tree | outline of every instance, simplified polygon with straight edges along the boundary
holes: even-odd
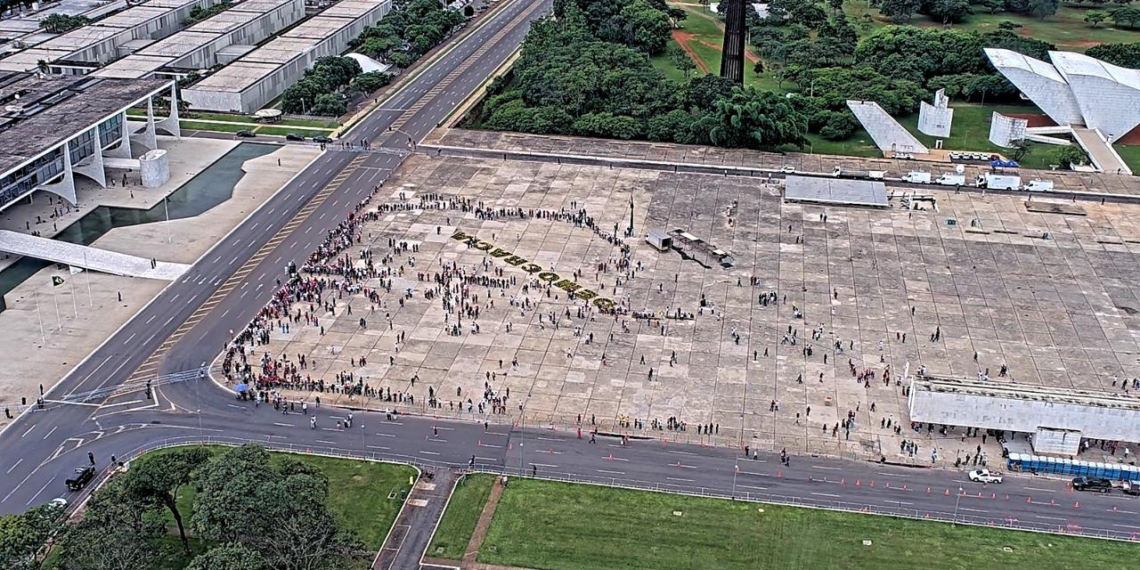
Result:
[[[837,14],[842,13],[843,3],[844,5],[844,0],[827,0],[827,4],[831,9],[833,13]]]
[[[70,15],[56,13],[48,16],[40,20],[40,25],[46,32],[61,34],[81,27],[87,24],[89,20],[86,16],[78,15],[74,16]]]
[[[820,136],[828,140],[834,141],[847,140],[854,132],[859,124],[855,118],[850,112],[846,111],[830,112],[827,120],[819,132]]]
[[[271,467],[268,452],[260,446],[247,445],[227,451],[200,468],[199,485],[193,520],[202,536],[209,539],[241,544],[256,551],[267,567],[277,570],[299,570],[336,569],[345,567],[348,558],[361,549],[359,542],[342,527],[328,509],[328,480],[318,472],[296,462],[286,462],[276,469]]]
[[[1088,164],[1089,158],[1083,149],[1075,145],[1067,145],[1055,150],[1054,159],[1059,166],[1064,169],[1070,169],[1073,165]]]
[[[1055,14],[1059,8],[1060,0],[1029,0],[1029,12],[1044,19]]]
[[[47,540],[61,528],[62,508],[54,505],[43,505],[30,509],[22,514],[0,516],[0,568],[15,570],[30,570],[39,566],[34,562],[36,554],[45,544]]]
[[[772,92],[736,87],[730,97],[718,100],[714,111],[706,117],[709,121],[708,137],[711,143],[718,146],[772,149],[788,144],[802,146],[806,140],[802,134],[806,118],[792,107],[786,98]]]
[[[1107,12],[1095,10],[1091,10],[1086,13],[1084,17],[1084,22],[1090,23],[1091,27],[1095,28],[1102,22],[1108,19],[1109,15]]]
[[[1126,25],[1131,29],[1135,29],[1140,23],[1140,8],[1126,7],[1114,9],[1110,12],[1112,21],[1117,24]]]
[[[697,69],[696,65],[688,54],[677,44],[671,43],[666,51],[672,64],[683,73],[685,78],[688,79],[693,71]]]
[[[897,23],[909,22],[914,14],[919,8],[920,4],[920,0],[882,0],[879,8],[881,14],[890,18]]]
[[[1136,69],[1140,68],[1140,42],[1136,43],[1118,44],[1103,44],[1090,48],[1086,51],[1086,55],[1116,65],[1129,68]]]
[[[378,71],[374,71],[361,74],[352,79],[349,85],[348,90],[352,92],[364,94],[370,94],[389,84],[392,78],[390,74]]]
[[[194,558],[185,570],[269,570],[259,553],[247,547],[237,543],[227,545],[214,548],[207,552]]]
[[[1001,11],[1005,6],[1004,0],[982,0],[981,5],[985,7],[991,14],[995,14]]]
[[[114,478],[90,499],[82,521],[68,528],[60,542],[60,559],[63,570],[148,570],[154,567],[156,556],[150,542],[164,533],[164,525],[153,501],[139,501],[128,491],[126,478]]]
[[[962,21],[972,12],[970,7],[969,0],[930,0],[924,8],[924,12],[933,18],[939,19],[944,24],[957,23]]]
[[[1033,146],[1032,140],[1024,139],[1019,139],[1011,142],[1011,147],[1013,150],[1011,158],[1015,161],[1019,162],[1023,160]]]
[[[210,455],[206,449],[199,447],[183,447],[157,455],[147,455],[132,463],[132,467],[125,479],[127,491],[133,499],[141,502],[151,500],[155,501],[165,507],[171,514],[177,525],[184,552],[189,555],[190,549],[186,536],[182,515],[177,506],[177,495],[179,488],[191,481],[192,473],[209,459]]]
[[[621,10],[620,15],[623,22],[623,31],[624,43],[652,55],[662,52],[669,41],[672,24],[666,12],[656,9],[644,0],[635,0]]]

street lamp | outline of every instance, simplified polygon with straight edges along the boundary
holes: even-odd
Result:
[[[959,487],[956,497],[955,505],[952,524],[956,524],[957,520],[957,516],[960,500],[963,493],[963,488]]]

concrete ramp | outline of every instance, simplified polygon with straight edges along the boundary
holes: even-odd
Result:
[[[0,230],[0,251],[110,274],[172,281],[180,277],[191,266],[183,264],[158,261],[153,268],[150,259],[51,239],[33,236],[7,230]]]
[[[1102,172],[1109,174],[1115,174],[1132,175],[1133,173],[1113,147],[1102,137],[1099,130],[1073,126],[1072,131],[1075,140],[1088,154],[1094,166]]]

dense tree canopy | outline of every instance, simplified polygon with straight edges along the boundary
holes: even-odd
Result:
[[[410,0],[384,16],[377,24],[366,29],[349,44],[352,48],[369,57],[392,64],[401,68],[406,68],[445,39],[466,20],[459,11],[450,10],[436,0]]]
[[[62,508],[50,505],[43,505],[32,509],[22,514],[0,516],[0,568],[12,570],[29,570],[38,567],[34,561],[34,556],[43,547],[46,540],[60,528]]]
[[[1136,43],[1131,43],[1103,44],[1089,48],[1085,53],[1089,56],[1096,58],[1115,65],[1135,69],[1140,69],[1140,42]]]
[[[338,116],[348,111],[340,91],[349,86],[352,80],[361,73],[361,67],[356,60],[348,57],[328,56],[317,60],[312,68],[308,69],[302,78],[282,93],[282,110],[288,113],[298,113],[329,116]]]

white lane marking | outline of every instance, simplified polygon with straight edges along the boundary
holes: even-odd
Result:
[[[335,445],[335,442],[326,440],[316,440],[317,443],[319,443],[331,445]]]
[[[29,505],[36,500],[36,499],[53,480],[54,482],[54,477],[45,483],[32,497],[26,504]]]
[[[695,482],[693,481],[695,480],[682,478],[666,477],[669,480],[673,481],[686,482],[690,482],[688,483]]]
[[[373,449],[385,450],[386,451],[392,449],[389,447],[381,446],[367,445],[366,447]]]
[[[1050,489],[1039,488],[1027,486],[1023,488],[1026,490],[1042,492],[1056,492],[1056,490]]]
[[[23,458],[21,458],[7,470],[6,474],[10,474],[23,460]]]
[[[826,470],[837,471],[841,469],[837,467],[835,467],[813,465],[809,466],[814,469]]]
[[[295,427],[295,425],[294,424],[290,424],[278,422],[274,422],[273,425],[283,427]]]
[[[130,341],[134,339],[136,335],[136,333],[132,333],[123,343],[125,345],[129,345]]]
[[[608,470],[598,469],[597,472],[602,473],[618,475],[624,475],[625,473],[626,472]]]
[[[430,455],[436,455],[437,457],[441,453],[424,450],[421,450],[420,453]]]
[[[53,426],[52,428],[42,439],[46,440],[49,437],[55,432],[58,426]]]
[[[1112,526],[1121,528],[1136,529],[1140,529],[1140,526],[1132,525],[1113,524]]]
[[[965,507],[959,507],[959,510],[970,512],[988,513],[989,511],[985,509],[977,509]],[[1056,519],[1059,520],[1064,520],[1062,519]]]
[[[738,484],[737,486],[742,488],[759,490],[764,491],[768,489],[767,487]]]
[[[34,430],[37,425],[38,424],[33,424],[29,429],[25,431],[21,437],[21,438],[25,437],[33,430]]]
[[[539,463],[535,463],[531,462],[530,465],[539,467],[548,468],[554,468],[559,467],[556,465]]]
[[[841,498],[841,496],[836,494],[822,493],[812,492],[809,494],[813,495],[826,497],[831,498]]]

